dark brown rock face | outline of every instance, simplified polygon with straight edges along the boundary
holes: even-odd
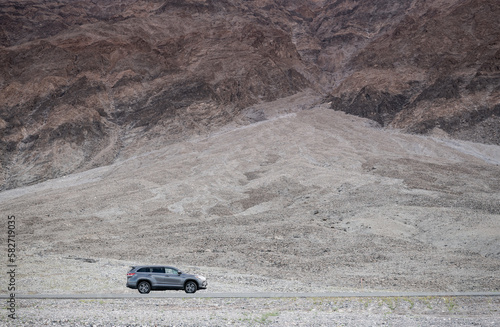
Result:
[[[500,4],[492,0],[469,1],[379,0],[368,1],[330,0],[289,1],[253,0],[117,0],[51,0],[41,1],[17,0],[0,3],[0,189],[11,188],[110,163],[119,158],[164,145],[227,123],[242,109],[258,102],[271,101],[310,88],[323,92],[334,109],[370,118],[380,123],[420,133],[427,133],[439,128],[455,137],[486,143],[500,144],[500,21]]]
[[[373,119],[384,125],[390,125],[413,132],[426,133],[438,128],[457,138],[500,145],[500,117],[499,113],[500,87],[500,21],[496,18],[500,13],[500,2],[483,0],[478,1],[443,1],[427,4],[423,1],[399,2],[400,7],[406,6],[403,14],[391,24],[387,24],[365,47],[350,57],[344,68],[348,73],[338,88],[333,91],[332,106],[341,110]],[[349,12],[347,20],[355,14]]]
[[[284,28],[270,22],[258,8],[254,10],[235,1],[103,1],[72,1],[13,1],[0,4],[0,20],[2,25],[0,55],[1,94],[0,99],[0,150],[2,154],[2,188],[10,188],[109,163],[122,153],[144,145],[145,140],[155,139],[167,142],[178,140],[194,132],[226,123],[242,108],[261,101],[269,101],[295,93],[310,86],[310,82],[299,72],[304,69],[290,34]]]

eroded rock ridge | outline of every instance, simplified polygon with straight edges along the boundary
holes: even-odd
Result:
[[[375,1],[321,0],[300,1],[240,0],[162,0],[79,1],[59,0],[35,1],[19,0],[0,3],[0,146],[1,156],[0,189],[12,188],[111,163],[118,159],[184,139],[196,133],[206,133],[233,120],[244,108],[309,90],[321,94],[333,109],[371,118],[380,124],[419,133],[446,133],[454,137],[483,143],[500,144],[500,5],[494,0],[467,1],[379,0]],[[254,119],[265,119],[265,114]]]

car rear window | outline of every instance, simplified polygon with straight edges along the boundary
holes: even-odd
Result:
[[[150,272],[150,268],[148,267],[143,267],[145,268],[141,268],[136,272]]]

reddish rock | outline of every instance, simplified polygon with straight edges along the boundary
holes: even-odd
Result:
[[[108,1],[49,0],[42,1],[17,0],[0,3],[0,112],[1,190],[34,183],[73,172],[111,163],[117,158],[164,145],[227,123],[244,108],[257,103],[278,99],[310,88],[323,93],[334,109],[370,118],[385,126],[391,126],[424,134],[440,128],[455,137],[485,143],[500,144],[499,104],[500,100],[500,4],[493,0],[467,1],[382,0],[370,1],[329,0],[290,1],[132,0]]]

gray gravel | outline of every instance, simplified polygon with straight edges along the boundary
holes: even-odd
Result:
[[[21,300],[17,309],[18,319],[13,325],[4,314],[0,320],[1,325],[26,326],[498,326],[500,322],[500,297],[451,297],[387,298],[329,298],[231,299],[204,298],[200,299],[134,299],[112,300]]]

